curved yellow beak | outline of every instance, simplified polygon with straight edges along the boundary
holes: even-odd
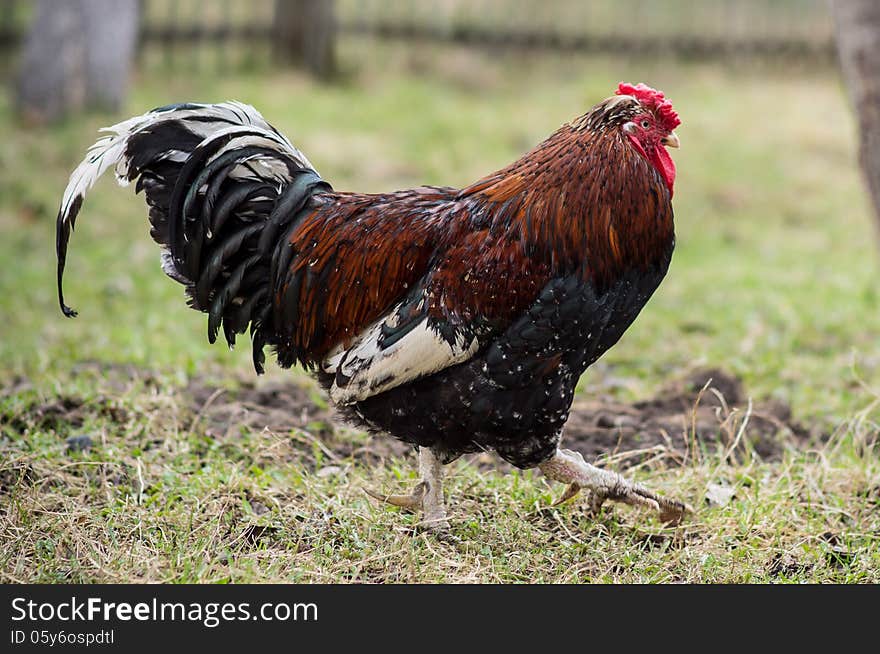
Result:
[[[680,141],[678,137],[674,132],[670,132],[667,136],[661,139],[661,143],[667,147],[678,148],[680,147]]]

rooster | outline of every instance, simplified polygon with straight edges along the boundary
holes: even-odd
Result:
[[[538,468],[550,479],[567,484],[562,500],[589,488],[593,511],[608,499],[655,509],[664,521],[679,521],[687,506],[585,461],[580,454],[558,447],[579,376],[623,335],[666,275],[674,247],[672,198],[676,169],[666,147],[678,147],[679,118],[664,94],[647,86],[621,83],[615,94],[561,128],[514,163],[462,189],[429,186],[385,194],[337,193],[316,171],[310,161],[252,107],[237,102],[168,105],[110,127],[71,175],[57,218],[58,299],[65,316],[77,315],[63,300],[62,281],[69,238],[87,190],[112,166],[121,186],[134,181],[148,204],[152,238],[162,247],[161,265],[167,275],[184,286],[190,307],[208,314],[207,339],[213,344],[221,331],[231,347],[239,334],[250,331],[255,371],[263,372],[266,346],[272,347],[282,368],[299,364],[314,373],[344,417],[371,432],[385,432],[418,448],[421,480],[410,495],[369,494],[392,504],[423,512],[423,524],[441,529],[448,525],[441,484],[441,466],[468,452],[493,451],[519,469]]]

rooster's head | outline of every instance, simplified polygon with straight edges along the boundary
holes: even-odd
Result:
[[[620,82],[616,95],[635,99],[635,111],[629,120],[623,123],[621,128],[635,148],[652,163],[664,179],[671,195],[675,178],[675,166],[665,147],[679,147],[679,139],[673,131],[681,122],[670,101],[665,98],[663,93],[642,83],[635,85]]]
[[[679,147],[679,139],[673,131],[681,122],[670,101],[665,98],[663,93],[641,83],[634,85],[627,83],[620,83],[616,94],[598,105],[586,117],[585,126],[599,130],[618,129],[629,143],[649,162],[656,168],[672,195],[676,169],[666,147]]]

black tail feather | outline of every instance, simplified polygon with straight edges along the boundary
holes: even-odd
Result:
[[[163,268],[168,275],[185,286],[191,307],[208,313],[208,340],[214,343],[221,327],[230,346],[250,327],[255,368],[262,373],[265,361],[264,346],[278,341],[274,333],[264,331],[273,326],[271,302],[277,262],[288,255],[285,242],[278,240],[306,209],[311,195],[332,190],[310,166],[307,159],[251,108],[234,102],[217,105],[183,104],[158,109],[110,128],[116,134],[98,141],[72,176],[59,213],[56,230],[59,304],[67,317],[77,313],[63,302],[62,281],[69,238],[86,191],[104,171],[115,164],[121,181],[136,181],[135,191],[144,193],[148,205],[152,238],[168,250],[163,256]]]

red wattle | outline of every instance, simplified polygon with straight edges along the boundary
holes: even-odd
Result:
[[[676,173],[675,165],[666,148],[661,145],[657,145],[654,149],[650,158],[651,162],[662,176],[668,188],[670,195],[670,199],[673,195],[673,189]]]
[[[644,148],[637,138],[631,135],[627,135],[630,141],[640,154],[652,164],[660,174],[666,184],[670,194],[671,199],[673,195],[673,189],[676,172],[675,166],[666,148],[658,143],[652,150],[650,156],[646,152]]]

